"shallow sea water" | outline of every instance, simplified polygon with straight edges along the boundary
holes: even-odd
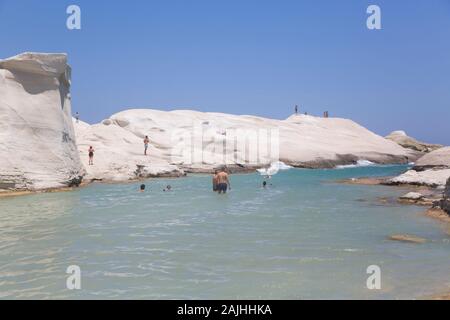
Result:
[[[395,187],[346,185],[334,182],[339,179],[366,176],[395,175],[405,170],[404,165],[333,170],[306,170],[294,169],[282,172],[272,178],[268,189],[261,189],[263,178],[257,174],[232,175],[232,191],[224,197],[211,192],[211,178],[207,176],[192,176],[180,179],[148,180],[146,193],[137,192],[140,183],[115,185],[97,184],[68,193],[52,193],[0,199],[0,298],[5,299],[412,299],[435,293],[450,284],[450,238],[441,224],[422,215],[424,208],[379,202],[380,197],[395,198],[406,191]],[[82,289],[73,291],[66,289],[66,268],[74,264],[81,268]],[[366,288],[367,268],[370,264],[381,267],[382,289],[373,291]],[[429,239],[425,244],[412,244],[389,241],[387,236],[405,233]],[[166,184],[172,184],[173,192],[162,192]]]

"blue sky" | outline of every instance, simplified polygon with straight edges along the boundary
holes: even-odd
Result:
[[[312,114],[320,115],[326,109],[334,116],[351,118],[379,134],[385,135],[391,131],[401,129],[422,140],[450,145],[450,0],[347,0],[343,1],[327,0],[260,1],[210,0],[112,1],[100,0],[42,1],[0,0],[0,59],[26,51],[67,52],[73,69],[72,108],[80,113],[83,120],[97,122],[127,108],[189,109],[240,114],[252,114],[282,119],[291,115],[295,103]],[[82,12],[82,31],[69,31],[66,27],[66,7],[71,4],[80,5]],[[382,31],[371,31],[366,28],[366,10],[369,4],[378,4],[382,11]]]

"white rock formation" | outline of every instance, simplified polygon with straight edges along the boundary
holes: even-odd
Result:
[[[35,190],[68,186],[80,178],[84,173],[79,157],[75,141],[75,136],[71,119],[70,82],[70,68],[67,64],[67,58],[65,54],[42,54],[26,53],[4,60],[0,60],[0,189],[22,189]]]
[[[87,172],[85,179],[87,181],[97,180],[108,181],[124,181],[136,179],[141,177],[146,178],[160,176],[180,176],[185,174],[182,170],[166,161],[159,149],[151,145],[148,152],[150,156],[143,156],[143,137],[142,139],[131,132],[115,124],[109,123],[107,120],[100,124],[90,125],[81,121],[78,122],[74,121],[74,125],[78,144],[79,153]],[[88,163],[88,150],[91,145],[94,149],[94,165],[90,166]]]
[[[420,193],[414,192],[410,192],[400,197],[400,199],[407,200],[411,200],[415,201],[423,199],[424,197],[425,196]]]
[[[224,164],[233,169],[251,169],[267,167],[273,162],[280,160],[289,165],[310,168],[331,168],[337,165],[354,164],[359,160],[367,160],[376,163],[406,163],[416,160],[417,153],[402,147],[371,132],[350,120],[334,118],[320,118],[309,116],[293,116],[286,120],[276,120],[250,116],[240,116],[217,113],[203,113],[189,110],[167,112],[163,111],[138,109],[123,111],[100,123],[92,126],[82,122],[75,125],[79,150],[88,172],[87,179],[116,180],[136,179],[136,169],[139,165],[143,177],[161,175],[179,175],[185,172],[208,172]],[[96,151],[94,166],[88,166],[88,148],[92,145]],[[150,140],[149,156],[144,156],[143,138],[148,135]]]
[[[441,187],[445,186],[447,180],[450,176],[450,169],[438,170],[434,170],[430,170],[420,171],[411,170],[399,176],[389,180],[387,184],[402,184],[423,185],[433,187]]]
[[[443,147],[442,145],[425,143],[408,136],[405,131],[394,131],[385,138],[395,142],[402,146],[402,147],[411,149],[417,151],[427,153],[439,149]]]
[[[421,157],[415,164],[415,168],[419,169],[422,168],[424,169],[429,168],[450,168],[450,147],[446,147],[434,151]]]
[[[426,154],[418,160],[417,160],[413,169],[399,176],[388,181],[388,183],[397,184],[401,184],[424,185],[441,188],[445,186],[447,179],[450,178],[450,147],[444,147]]]

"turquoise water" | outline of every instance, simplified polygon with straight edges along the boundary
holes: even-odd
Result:
[[[392,166],[329,170],[291,170],[282,172],[271,180],[272,186],[266,190],[260,188],[263,179],[256,174],[232,176],[233,190],[228,195],[220,196],[211,192],[210,176],[195,176],[173,180],[154,180],[146,182],[149,189],[146,193],[137,193],[139,184],[95,185],[72,192],[35,195],[0,200],[0,298],[7,299],[104,299],[380,299],[415,298],[434,293],[450,283],[450,241],[441,224],[422,215],[424,208],[379,203],[378,197],[396,197],[406,191],[391,187],[346,185],[333,183],[337,179],[365,176],[393,175],[404,171],[405,167]],[[368,265],[380,265],[382,273],[382,290],[369,291],[366,286]],[[81,268],[82,290],[66,290],[66,268],[76,264]],[[420,245],[387,241],[387,237],[395,233],[408,233],[428,239],[428,243]],[[174,190],[165,194],[162,189],[169,182]]]

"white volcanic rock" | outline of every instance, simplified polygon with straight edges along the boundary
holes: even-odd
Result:
[[[181,176],[185,173],[177,167],[168,163],[161,155],[159,150],[155,148],[151,145],[148,152],[150,156],[144,156],[143,151],[143,138],[141,139],[132,133],[115,124],[100,124],[90,125],[81,121],[78,122],[74,121],[74,125],[78,144],[79,153],[87,172],[85,180],[90,181],[94,180],[117,181],[122,181],[159,176]],[[94,149],[94,165],[90,166],[88,163],[88,150],[91,145]]]
[[[402,147],[411,149],[417,151],[427,153],[439,149],[443,147],[442,145],[425,143],[408,136],[405,131],[394,131],[385,138],[395,142],[402,146]]]
[[[84,172],[77,150],[71,116],[70,83],[70,68],[67,64],[67,58],[65,54],[44,54],[26,53],[4,60],[0,60],[0,189],[23,189],[34,190],[63,187],[79,181]]]
[[[233,170],[255,169],[268,166],[273,162],[280,160],[289,165],[311,168],[330,168],[338,165],[353,164],[360,160],[367,160],[377,163],[405,163],[416,160],[417,153],[402,147],[371,132],[350,120],[333,118],[320,118],[309,116],[294,116],[286,120],[275,120],[252,116],[240,116],[217,113],[205,113],[194,111],[182,110],[169,112],[145,109],[123,111],[114,115],[98,124],[91,126],[82,122],[75,124],[79,149],[88,172],[88,179],[117,180],[134,179],[137,165],[144,169],[143,177],[157,175],[179,175],[185,172],[208,172],[222,165],[226,165]],[[88,149],[91,144],[96,150],[94,166],[87,166]],[[143,139],[147,134],[150,139],[149,157],[143,156]],[[253,158],[249,155],[254,149],[259,150]],[[264,143],[263,138],[270,142]]]
[[[337,165],[357,164],[358,160],[367,160],[378,164],[399,163],[405,163],[416,160],[420,153],[404,148],[393,142],[375,134],[351,120],[336,118],[322,118],[300,115],[295,115],[281,122],[281,159],[292,165],[310,167],[333,167]]]
[[[400,197],[400,199],[409,200],[419,200],[425,198],[423,197],[425,196],[420,193],[414,192],[410,192]]]
[[[387,184],[401,184],[424,185],[434,187],[440,187],[445,186],[447,180],[450,176],[450,169],[445,169],[443,170],[432,170],[420,171],[411,170],[399,176],[389,180]]]
[[[437,167],[446,168],[450,168],[450,147],[446,147],[434,151],[421,157],[415,164],[416,169],[417,168],[432,168]]]
[[[413,169],[389,181],[388,183],[397,184],[403,184],[424,185],[443,188],[445,185],[447,180],[450,176],[450,147],[447,147],[438,149],[427,154],[417,160]]]

